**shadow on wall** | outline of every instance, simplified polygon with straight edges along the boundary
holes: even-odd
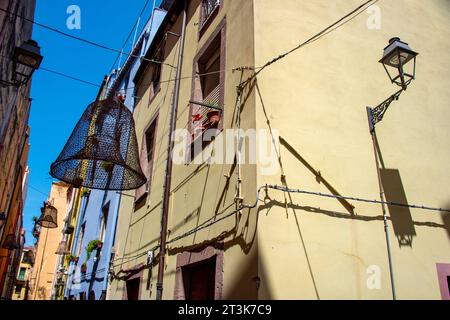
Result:
[[[450,242],[450,213],[448,212],[444,212],[442,213],[441,214],[442,220],[445,228],[447,232],[447,235]],[[450,202],[443,208],[448,209],[450,208]]]
[[[246,261],[241,265],[241,269],[235,273],[236,277],[230,287],[223,299],[227,300],[256,299],[271,300],[272,298],[271,289],[269,283],[270,275],[267,274],[263,265],[258,264],[258,257],[257,250],[255,250],[246,257]]]
[[[406,246],[412,247],[413,238],[416,234],[413,219],[409,208],[397,206],[388,205],[388,208],[394,231],[399,243],[399,247]],[[383,188],[385,193],[385,198],[387,202],[407,204],[408,202],[399,171],[396,169],[388,169],[382,168],[380,170]]]

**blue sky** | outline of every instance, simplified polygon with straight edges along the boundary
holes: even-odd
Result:
[[[39,216],[42,203],[46,200],[53,180],[49,174],[50,164],[57,158],[71,132],[87,105],[95,99],[99,88],[71,80],[39,69],[34,75],[31,94],[32,102],[30,119],[29,123],[31,128],[30,142],[31,146],[28,163],[30,170],[29,186],[24,211],[24,222],[27,244],[32,244],[34,240],[31,234],[33,216]],[[143,7],[147,0],[131,0],[127,1],[113,0],[36,0],[35,21],[79,37],[116,49],[121,49],[123,44]],[[41,48],[41,53],[44,57],[41,67],[70,75],[100,85],[105,74],[108,74],[118,54],[114,52],[99,48],[58,34],[35,25],[32,38],[37,41]],[[66,23],[69,16],[66,9],[71,5],[77,5],[81,12],[81,29],[68,30]],[[150,15],[154,0],[149,0],[147,8],[142,16],[140,26],[144,25]],[[125,50],[129,50],[133,37],[131,37]],[[156,0],[158,6],[161,0]]]

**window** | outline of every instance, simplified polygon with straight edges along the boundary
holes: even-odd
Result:
[[[207,247],[200,251],[191,252],[187,251],[182,253],[177,256],[174,294],[174,300],[218,300],[222,299],[223,280],[223,243],[217,243]]]
[[[31,264],[32,262],[31,252],[29,251],[25,251],[23,254],[22,259],[22,263]]]
[[[24,286],[20,285],[16,285],[15,288],[15,293],[16,295],[20,295],[21,294],[22,288]]]
[[[161,74],[162,64],[164,57],[162,49],[159,49],[159,50],[156,55],[155,61],[152,65],[152,71],[151,80],[153,91],[153,95],[154,95],[159,91],[160,87]]]
[[[107,226],[110,203],[108,202],[102,209],[102,213],[100,225],[99,235],[98,239],[104,243],[105,242],[106,230]]]
[[[80,299],[81,300],[86,300],[86,293],[85,292],[81,292],[79,293]]]
[[[140,282],[140,278],[136,278],[131,280],[126,281],[126,288],[127,296],[127,300],[139,300]]]
[[[219,129],[222,123],[223,114],[225,73],[220,71],[225,69],[225,20],[224,20],[199,53],[194,61],[194,68],[193,83],[191,103],[191,121],[190,126],[192,137],[194,141],[203,136],[205,131],[211,129]]]
[[[89,295],[89,300],[95,300],[95,293],[92,289]]]
[[[157,131],[158,115],[156,115],[151,122],[145,133],[143,137],[143,142],[142,142],[140,159],[142,168],[145,175],[147,179],[147,183],[143,186],[136,190],[135,201],[138,202],[143,199],[143,197],[147,195],[150,189],[151,185],[153,166],[154,157]]]
[[[200,18],[200,33],[206,29],[213,19],[217,12],[220,6],[220,0],[202,0]]]
[[[21,267],[19,271],[18,280],[21,281],[25,281],[25,277],[26,269],[27,268]]]
[[[215,290],[216,282],[215,284],[216,268],[216,259],[215,257],[195,265],[183,267],[182,270],[185,300],[214,300],[215,296]]]
[[[150,67],[150,83],[151,81],[149,100],[148,104],[150,105],[157,93],[159,92],[160,88],[161,74],[162,70],[162,66],[164,59],[164,55],[162,45],[155,54],[153,59],[153,62],[150,62],[149,69]]]
[[[80,257],[81,249],[82,249],[81,247],[84,236],[85,229],[86,223],[84,223],[81,227],[78,235],[76,251],[76,256],[79,257]]]

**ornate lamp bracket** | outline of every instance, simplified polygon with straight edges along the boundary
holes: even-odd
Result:
[[[402,89],[392,95],[384,101],[374,108],[368,107],[367,108],[369,123],[370,131],[373,132],[375,128],[375,125],[382,120],[389,107],[393,101],[397,101],[404,90]]]

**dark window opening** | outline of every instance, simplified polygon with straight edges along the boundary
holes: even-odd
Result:
[[[110,203],[108,202],[102,209],[102,216],[100,226],[100,232],[99,237],[98,237],[100,241],[105,242],[107,225],[108,220],[108,216],[110,207]]]
[[[85,292],[81,292],[79,293],[80,299],[81,300],[86,300],[86,293]]]
[[[214,90],[216,90],[220,84],[220,39],[217,39],[212,45],[202,58],[200,58],[198,62],[199,66],[199,74],[200,74],[202,94],[205,100]]]
[[[449,291],[449,295],[450,293],[450,276],[447,276],[447,287]]]
[[[215,279],[216,275],[216,257],[215,257],[196,264],[187,266],[182,268],[183,282],[186,300],[214,300],[215,296],[215,291],[216,283]]]
[[[157,127],[158,120],[158,116],[156,116],[146,131],[144,135],[141,150],[140,160],[142,169],[147,179],[147,183],[143,186],[136,190],[135,199],[135,210],[139,209],[145,202],[143,200],[148,193],[151,187],[154,157],[156,141]]]
[[[91,291],[89,295],[89,300],[95,300],[95,292],[93,291]]]
[[[150,62],[151,68],[151,87],[152,91],[150,94],[149,104],[151,103],[155,95],[156,95],[160,88],[162,65],[164,61],[164,56],[163,47],[159,48],[155,55],[153,61],[155,62]]]
[[[15,294],[19,295],[21,293],[22,289],[22,285],[16,285],[15,288]]]
[[[135,279],[129,280],[126,282],[127,300],[139,300],[140,280],[141,279],[137,278]]]

